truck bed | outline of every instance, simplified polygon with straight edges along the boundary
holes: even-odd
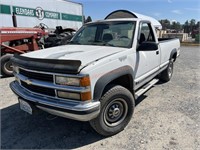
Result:
[[[166,63],[169,60],[171,52],[170,54],[170,52],[174,50],[178,51],[177,52],[177,56],[179,55],[180,51],[180,44],[179,39],[175,38],[159,38],[158,41],[159,41],[159,45],[161,50],[161,65]]]

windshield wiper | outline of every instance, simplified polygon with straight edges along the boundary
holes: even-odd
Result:
[[[115,45],[108,43],[103,43],[104,46],[108,46],[115,47]]]
[[[96,41],[91,40],[87,42],[92,42],[88,44],[91,45],[105,46],[110,46],[115,47],[113,44],[107,43],[103,41],[94,40]]]
[[[81,43],[73,41],[69,41],[68,44],[75,44],[80,45]]]

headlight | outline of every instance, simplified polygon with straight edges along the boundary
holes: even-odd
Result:
[[[91,100],[91,92],[90,91],[81,93],[75,93],[64,91],[59,91],[58,89],[57,94],[59,98],[69,99],[78,100],[84,101]]]
[[[81,77],[75,77],[59,76],[55,76],[55,83],[59,85],[73,86],[80,87],[85,87],[80,89],[88,89],[88,90],[85,91],[85,90],[82,91],[82,90],[78,92],[71,92],[67,91],[67,88],[66,91],[57,90],[57,96],[60,98],[76,100],[87,101],[87,100],[91,100],[92,96],[91,98],[91,91],[89,90],[90,88],[89,89],[90,84],[90,79],[88,75]]]
[[[89,76],[87,76],[80,78],[65,77],[63,76],[56,76],[55,80],[56,84],[62,85],[73,86],[81,86],[83,87],[90,86],[90,81]]]
[[[72,78],[68,77],[56,76],[56,82],[55,80],[56,84],[62,85],[75,86],[80,86],[80,79],[78,78]]]
[[[58,97],[62,98],[71,99],[80,100],[81,97],[79,93],[74,93],[62,91],[57,91],[57,93]]]

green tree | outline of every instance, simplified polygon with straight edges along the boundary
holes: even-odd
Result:
[[[88,16],[85,22],[85,23],[90,22],[92,22],[92,18],[89,16]]]
[[[200,29],[200,22],[199,20],[196,24],[196,27],[195,27],[197,30]]]
[[[184,24],[184,31],[185,33],[189,33],[190,31],[189,27],[190,25],[189,21],[187,20]]]
[[[173,29],[177,31],[180,31],[182,28],[182,24],[181,26],[180,22],[172,22],[171,29]]]
[[[195,25],[196,23],[195,19],[191,19],[190,22],[190,32],[191,32],[195,29]]]
[[[162,26],[163,30],[170,29],[170,21],[167,19],[163,19],[165,20],[160,20],[160,22]]]

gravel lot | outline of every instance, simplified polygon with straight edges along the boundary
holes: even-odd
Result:
[[[15,78],[8,78],[0,79],[1,91],[0,93],[1,101],[0,107],[1,111],[1,149],[72,149],[76,148],[85,150],[90,149],[120,149],[141,150],[145,149],[152,150],[162,149],[191,150],[200,150],[200,93],[200,47],[182,47],[181,55],[175,64],[173,77],[171,81],[165,84],[159,83],[151,89],[143,96],[138,99],[134,115],[128,126],[120,133],[107,139],[97,134],[90,126],[88,122],[80,122],[53,116],[43,112],[36,115],[31,116],[20,110],[16,98],[9,88],[9,83]]]

